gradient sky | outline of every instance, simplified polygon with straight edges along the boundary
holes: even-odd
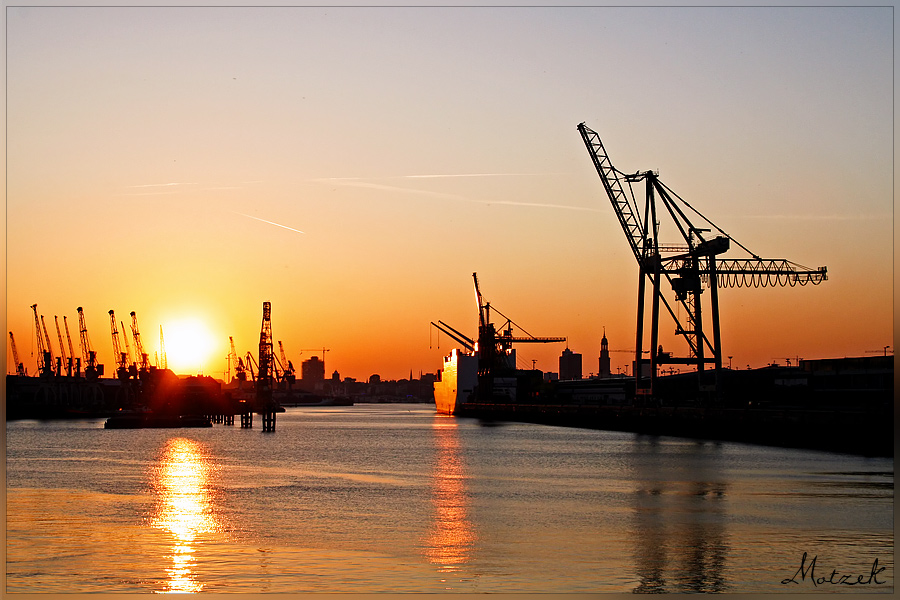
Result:
[[[32,304],[37,303],[58,353],[53,317],[67,315],[77,352],[77,306],[83,306],[92,343],[110,373],[113,362],[108,310],[127,323],[134,309],[152,361],[162,324],[172,368],[222,377],[231,335],[240,354],[257,350],[262,301],[272,301],[272,330],[295,365],[327,346],[326,375],[393,378],[437,370],[453,342],[428,326],[439,319],[474,336],[478,321],[471,274],[477,270],[485,299],[535,335],[567,336],[569,348],[584,355],[584,373],[595,372],[604,326],[613,350],[633,349],[638,269],[576,127],[582,120],[599,134],[620,171],[659,170],[660,179],[742,244],[761,256],[828,268],[829,281],[805,288],[724,290],[720,295],[724,353],[740,368],[793,359],[864,355],[892,344],[893,154],[893,8],[152,8],[7,7],[6,275],[7,323],[30,374],[36,367]],[[521,346],[521,364],[555,372],[563,344]],[[210,337],[202,359],[175,361],[191,322]],[[662,320],[660,342],[677,356],[687,353],[671,322]],[[613,353],[613,370],[632,361],[627,353]]]

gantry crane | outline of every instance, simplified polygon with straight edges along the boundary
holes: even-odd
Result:
[[[718,299],[718,288],[750,286],[756,287],[817,284],[827,279],[826,267],[811,269],[783,259],[764,259],[748,250],[659,181],[657,172],[647,170],[626,175],[613,166],[597,133],[580,123],[577,127],[639,266],[638,300],[635,357],[636,394],[651,397],[658,364],[694,364],[700,373],[708,363],[714,365],[716,376],[713,388],[717,389],[722,360]],[[658,343],[659,309],[660,301],[675,322],[675,333],[684,337],[688,345],[688,357],[677,358],[663,352]],[[650,374],[648,386],[643,380],[644,299],[647,283],[652,287]],[[682,240],[678,245],[664,245],[659,242],[660,217],[668,214]],[[710,289],[712,343],[704,331],[701,295],[704,285]],[[668,281],[687,316],[683,323],[663,294],[661,283],[663,277]],[[642,216],[630,184],[645,181],[645,202]],[[716,259],[729,250],[732,241],[751,257],[739,259]],[[703,227],[696,226],[689,218],[689,213],[701,219]],[[657,212],[657,197],[665,210]],[[626,194],[623,183],[627,185],[630,193]]]
[[[79,320],[80,343],[85,367],[84,369],[86,378],[92,380],[97,378],[103,374],[103,366],[97,363],[96,351],[93,351],[86,326],[83,309],[80,305],[77,309]]]
[[[112,342],[114,354],[116,360],[117,370],[116,368],[117,377],[121,380],[128,379],[129,375],[128,370],[128,358],[125,352],[121,352],[119,338],[114,311],[109,309]]]
[[[144,352],[141,340],[136,313],[135,311],[131,311],[130,315],[132,318],[131,329],[135,344],[136,353],[136,357],[139,362],[138,367],[141,374],[148,373],[150,367],[148,354]]]
[[[9,334],[14,362],[16,375],[21,376],[26,376],[27,374],[23,364],[19,361],[19,357],[13,333],[12,331],[9,331]]]

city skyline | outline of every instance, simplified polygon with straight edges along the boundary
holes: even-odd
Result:
[[[604,328],[613,351],[611,372],[630,366],[634,346],[638,269],[576,128],[581,121],[599,133],[615,166],[624,172],[653,169],[666,184],[755,254],[828,269],[828,281],[813,287],[721,290],[723,353],[738,368],[797,358],[827,358],[880,352],[893,339],[893,35],[890,7],[647,8],[7,7],[7,326],[30,373],[35,370],[32,303],[45,318],[52,345],[58,347],[53,318],[66,316],[78,356],[76,306],[83,306],[93,348],[111,374],[110,308],[127,328],[134,310],[152,362],[162,325],[169,362],[181,374],[222,375],[232,335],[239,355],[257,349],[262,302],[272,301],[272,329],[296,367],[317,348],[328,348],[325,375],[393,379],[437,371],[453,342],[429,326],[439,319],[472,336],[479,320],[470,273],[478,272],[485,298],[536,336],[566,336],[567,344],[531,345],[518,351],[527,366],[554,372],[565,346],[584,356],[584,373],[595,372]],[[659,341],[667,351],[685,354],[666,321]]]

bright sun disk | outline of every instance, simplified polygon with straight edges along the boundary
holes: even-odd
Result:
[[[215,341],[206,324],[198,318],[187,318],[162,324],[166,355],[167,367],[177,374],[197,374],[205,367],[208,371],[212,364],[212,357],[215,346]]]

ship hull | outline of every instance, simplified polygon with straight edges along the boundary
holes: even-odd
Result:
[[[434,394],[436,410],[439,414],[454,415],[459,411],[460,406],[474,398],[474,393],[477,380],[477,358],[472,355],[464,354],[455,348],[449,356],[445,357],[440,380],[434,383]]]

